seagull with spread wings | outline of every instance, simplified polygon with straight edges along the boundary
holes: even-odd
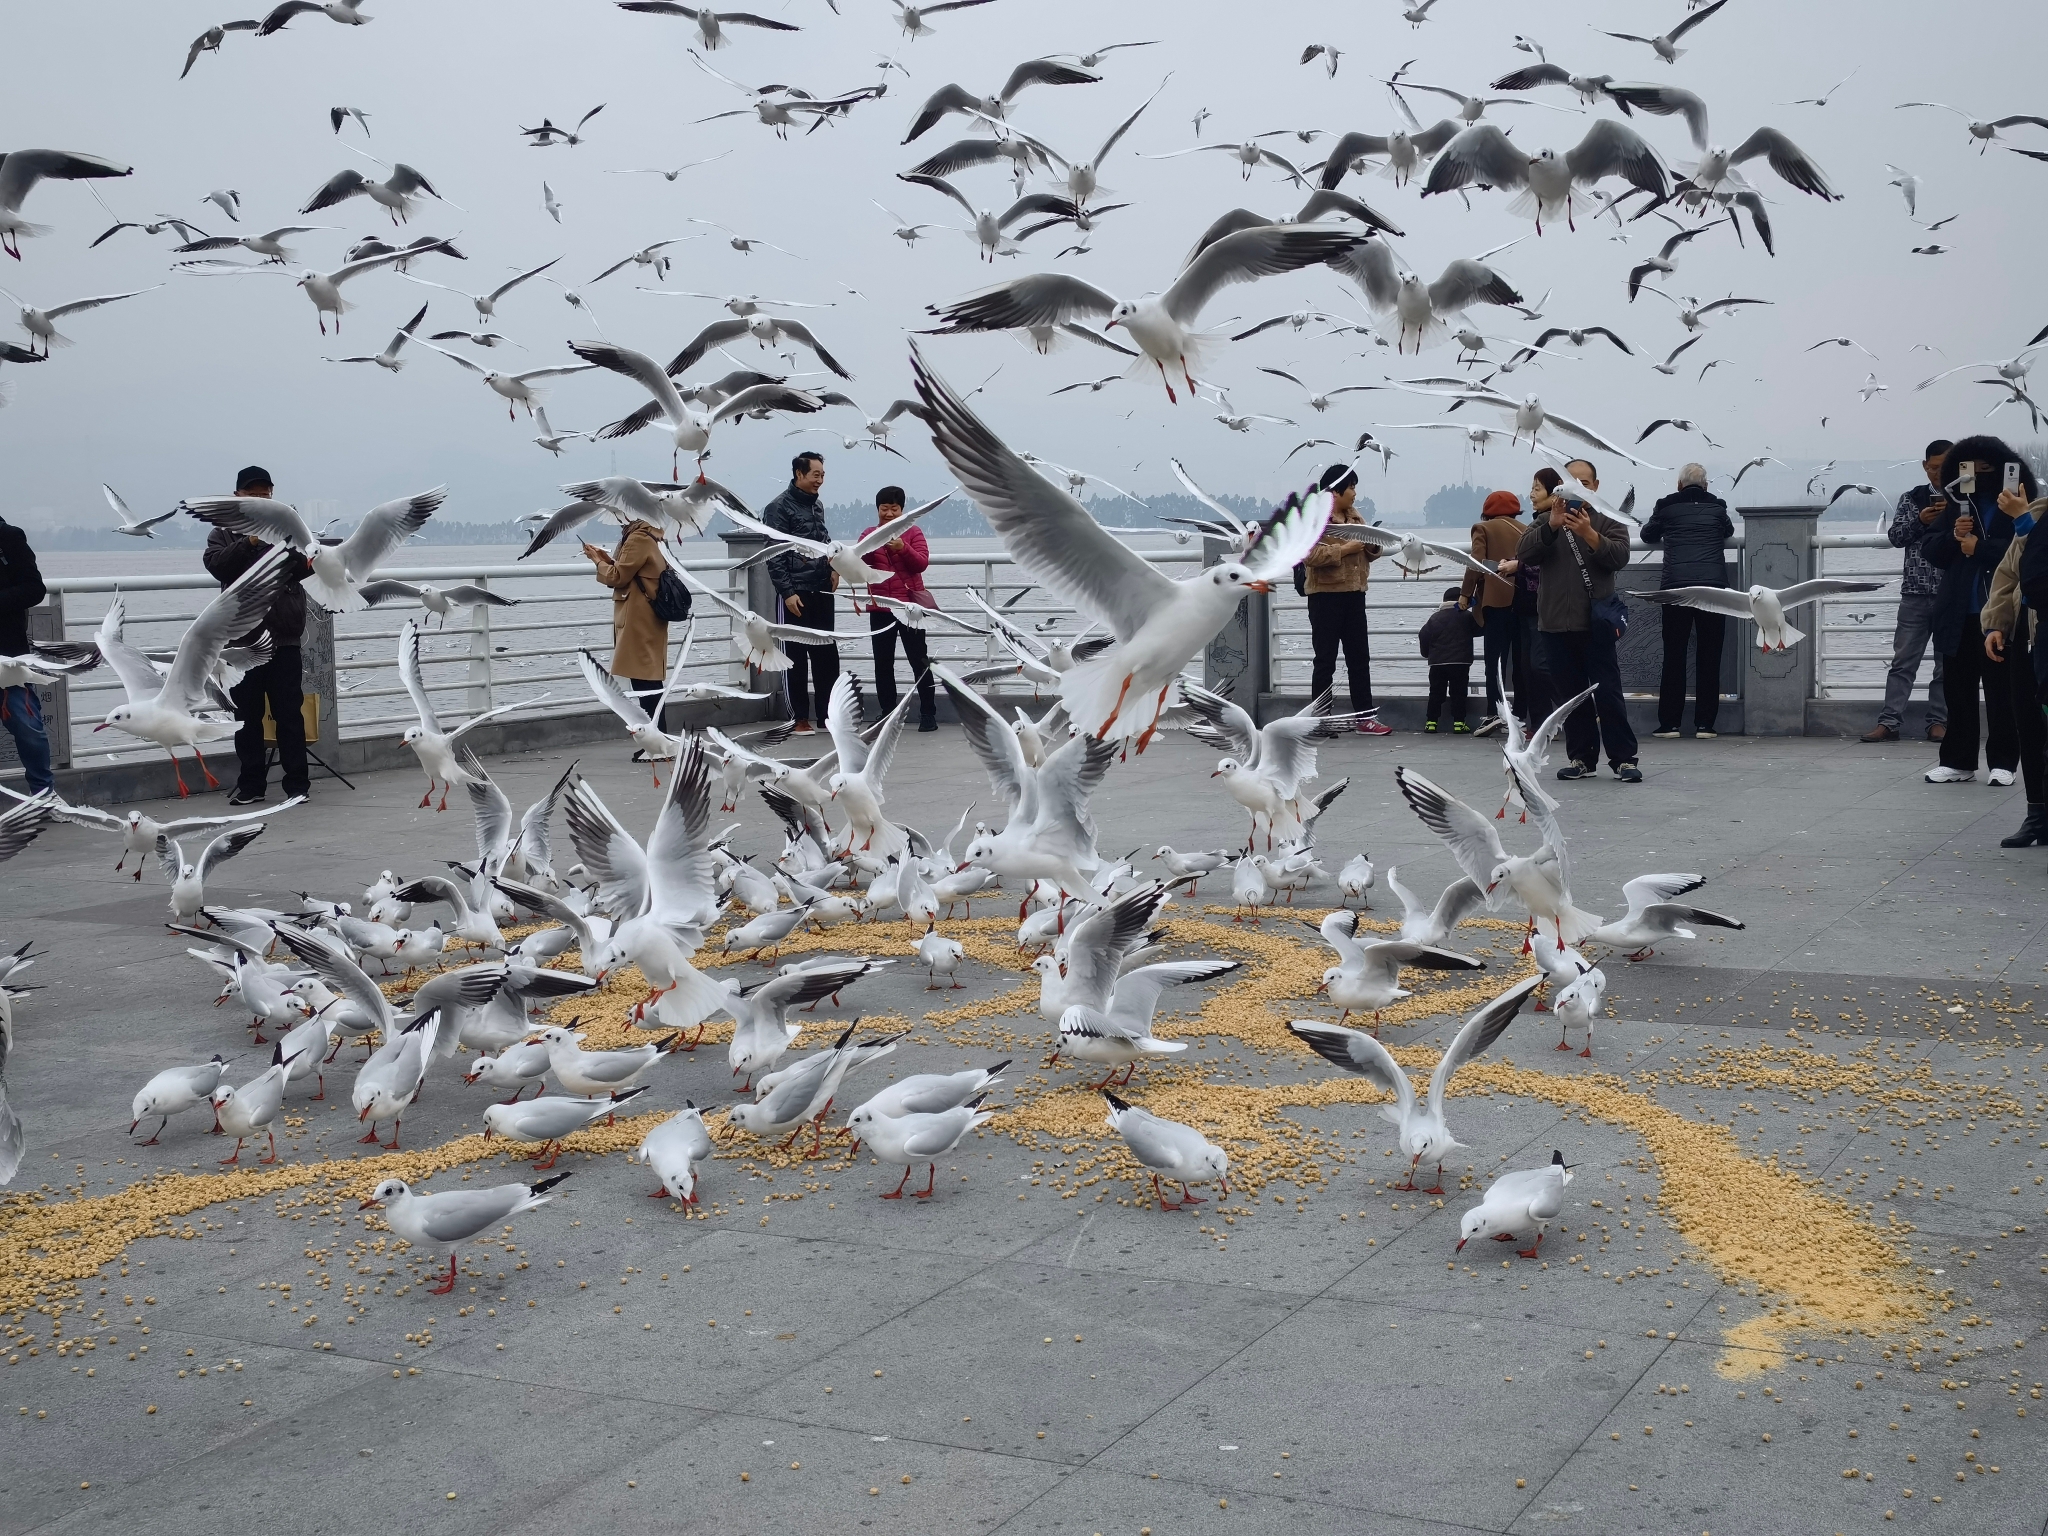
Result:
[[[1693,11],[1668,31],[1653,37],[1610,31],[1604,34],[1621,40],[1637,42],[1650,47],[1667,64],[1673,63],[1688,50],[1677,46],[1679,40],[1713,16],[1726,4],[1728,0],[1713,0],[1712,4]]]
[[[721,399],[711,411],[697,411],[686,401],[671,376],[683,371],[703,353],[687,348],[666,370],[646,354],[608,342],[572,341],[568,349],[588,364],[630,377],[652,396],[649,401],[617,421],[598,429],[594,437],[607,440],[631,435],[658,421],[669,431],[672,443],[672,474],[682,452],[692,452],[701,461],[709,446],[712,430],[719,423],[746,415],[780,411],[810,413],[822,409],[826,402],[819,395],[772,381],[750,384]],[[729,322],[745,328],[746,322]]]
[[[44,179],[74,180],[127,177],[134,168],[97,156],[61,150],[29,149],[0,153],[0,250],[20,261],[19,240],[48,233],[48,226],[33,224],[21,218],[20,208],[30,191]]]
[[[687,19],[694,23],[698,40],[707,51],[716,51],[731,41],[724,29],[732,24],[783,32],[803,30],[796,25],[747,12],[717,12],[708,7],[697,8],[683,5],[671,0],[617,0],[618,7],[628,11]]]
[[[562,258],[558,257],[532,269],[519,273],[487,293],[480,295],[405,273],[408,280],[461,295],[469,300],[475,308],[478,326],[483,326],[496,318],[496,303],[516,288],[530,279],[546,272]]]
[[[419,650],[420,630],[410,618],[403,624],[398,639],[398,671],[417,714],[417,723],[407,729],[400,740],[412,750],[429,776],[429,787],[418,808],[425,808],[432,802],[435,786],[443,786],[437,810],[446,810],[447,793],[457,782],[472,783],[476,778],[456,760],[454,745],[465,733],[483,721],[522,705],[513,702],[478,713],[451,731],[443,732],[422,676]]]
[[[1326,492],[1290,502],[1257,528],[1245,553],[1176,582],[1104,530],[1078,501],[1046,479],[1003,443],[913,351],[912,362],[917,391],[929,410],[935,445],[1028,580],[1055,593],[1115,635],[1117,644],[1060,674],[1059,689],[1077,729],[1084,735],[1127,742],[1141,753],[1156,733],[1186,665],[1233,615],[1246,592],[1270,590],[1312,547],[1329,521],[1331,499]]]
[[[523,404],[531,414],[540,399],[539,393],[532,388],[533,381],[585,372],[598,365],[588,362],[549,366],[512,373],[486,368],[456,353],[435,345],[430,341],[420,341],[420,345],[438,353],[479,377],[491,390],[508,401],[508,419],[516,420],[515,404]]]
[[[1098,83],[1101,77],[1086,70],[1045,58],[1024,61],[1014,68],[999,91],[990,96],[978,96],[951,82],[932,94],[920,108],[902,143],[916,140],[950,113],[961,113],[1005,120],[1011,105],[1023,90],[1032,85],[1060,85]]]
[[[439,487],[379,505],[365,514],[348,538],[332,544],[321,541],[293,506],[273,500],[244,496],[185,498],[179,508],[205,523],[296,550],[306,556],[312,567],[308,582],[317,601],[330,612],[348,612],[368,605],[358,589],[364,580],[407,539],[418,533],[446,498],[446,487]]]

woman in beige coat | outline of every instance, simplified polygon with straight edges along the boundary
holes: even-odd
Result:
[[[598,581],[613,590],[614,651],[610,672],[637,692],[654,695],[662,689],[667,671],[668,627],[653,614],[652,600],[665,565],[660,531],[645,521],[633,520],[624,527],[617,550],[609,552],[586,542],[581,548],[593,563]]]

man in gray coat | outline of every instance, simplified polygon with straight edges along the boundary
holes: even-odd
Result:
[[[1578,486],[1547,469],[1538,472],[1537,484],[1547,487],[1533,526],[1523,535],[1516,556],[1521,565],[1539,568],[1537,635],[1539,657],[1558,698],[1569,698],[1592,686],[1597,693],[1566,719],[1564,732],[1571,761],[1558,771],[1559,780],[1574,780],[1596,775],[1603,739],[1616,777],[1627,783],[1641,783],[1636,736],[1628,721],[1619,676],[1616,627],[1597,613],[1614,602],[1614,574],[1631,559],[1628,527],[1596,510],[1575,495]],[[1565,467],[1587,489],[1598,490],[1597,471],[1590,461],[1577,458]]]

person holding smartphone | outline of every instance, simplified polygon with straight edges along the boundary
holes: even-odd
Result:
[[[2007,467],[1999,496],[1999,509],[2014,520],[2016,533],[1994,574],[1979,618],[1987,660],[2007,664],[2013,717],[2018,740],[2021,779],[2028,803],[2022,826],[2001,841],[2001,847],[2014,848],[2048,844],[2048,724],[2037,701],[2035,678],[2039,665],[2038,606],[2021,593],[2022,570],[2035,521],[2048,509],[2048,502],[2028,503],[2019,485],[2017,463]]]
[[[1866,744],[1899,741],[1904,711],[1917,680],[1919,667],[1928,649],[1941,575],[1927,560],[1923,545],[1948,507],[1942,479],[1943,466],[1953,442],[1937,438],[1925,447],[1922,464],[1924,481],[1901,494],[1886,535],[1891,545],[1904,551],[1901,592],[1893,637],[1893,653],[1882,706],[1875,726],[1860,738]],[[1940,742],[1945,734],[1947,716],[1941,654],[1937,650],[1927,696],[1927,740]]]
[[[1933,644],[1944,661],[1944,690],[1948,718],[1938,763],[1923,776],[1931,784],[1974,782],[1981,738],[1991,785],[2014,784],[2020,762],[2020,743],[2013,703],[2010,663],[1987,651],[1980,618],[1993,576],[2017,532],[2016,517],[2037,494],[2033,471],[2010,446],[1994,436],[1978,435],[1956,442],[1944,459],[1941,486],[1949,501],[1922,547],[1931,566],[1942,572],[1932,624]],[[2010,463],[2014,491],[2003,491]]]
[[[1547,510],[1521,538],[1516,557],[1521,566],[1539,568],[1537,638],[1539,657],[1559,698],[1568,698],[1592,686],[1596,695],[1568,716],[1564,730],[1571,761],[1558,771],[1558,778],[1571,781],[1596,775],[1603,739],[1615,775],[1625,783],[1641,783],[1636,736],[1628,720],[1620,683],[1616,628],[1601,613],[1614,599],[1615,573],[1630,562],[1630,536],[1627,526],[1601,513],[1576,494],[1578,487],[1598,490],[1598,472],[1589,460],[1577,459],[1565,465],[1568,476],[1551,488]]]

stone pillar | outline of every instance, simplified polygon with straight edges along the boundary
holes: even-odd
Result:
[[[339,696],[337,677],[334,617],[316,602],[309,601],[307,619],[302,635],[302,690],[308,697],[318,697],[318,738],[309,738],[309,747],[328,757],[339,742]]]
[[[42,708],[46,733],[50,744],[53,768],[72,767],[72,741],[71,714],[67,681],[60,677],[54,685],[36,689]],[[30,641],[52,644],[66,640],[63,593],[50,590],[42,603],[27,612],[27,628]],[[11,766],[14,760],[12,737],[0,732]]]
[[[1814,693],[1819,609],[1811,605],[1794,613],[1794,623],[1809,636],[1783,652],[1763,652],[1757,648],[1753,626],[1741,620],[1730,627],[1745,659],[1742,675],[1745,735],[1804,735],[1807,705]],[[1817,525],[1824,508],[1816,505],[1738,508],[1746,530],[1739,586],[1745,589],[1758,584],[1780,589],[1813,578],[1818,573]]]
[[[1267,594],[1252,591],[1244,599],[1205,649],[1202,669],[1203,685],[1214,691],[1224,693],[1257,718],[1260,696],[1271,688],[1270,641],[1270,606]],[[1203,541],[1203,564],[1205,568],[1240,557],[1234,544],[1206,536]]]
[[[775,590],[764,558],[742,569],[729,570],[726,577],[726,595],[735,602],[772,622],[778,621]],[[787,690],[783,673],[766,673],[748,666],[742,685],[749,692],[770,692],[779,698],[780,704],[771,699],[769,706],[773,718],[789,718]],[[749,531],[732,530],[722,535],[728,556],[736,565],[760,553],[770,543],[766,537]]]

